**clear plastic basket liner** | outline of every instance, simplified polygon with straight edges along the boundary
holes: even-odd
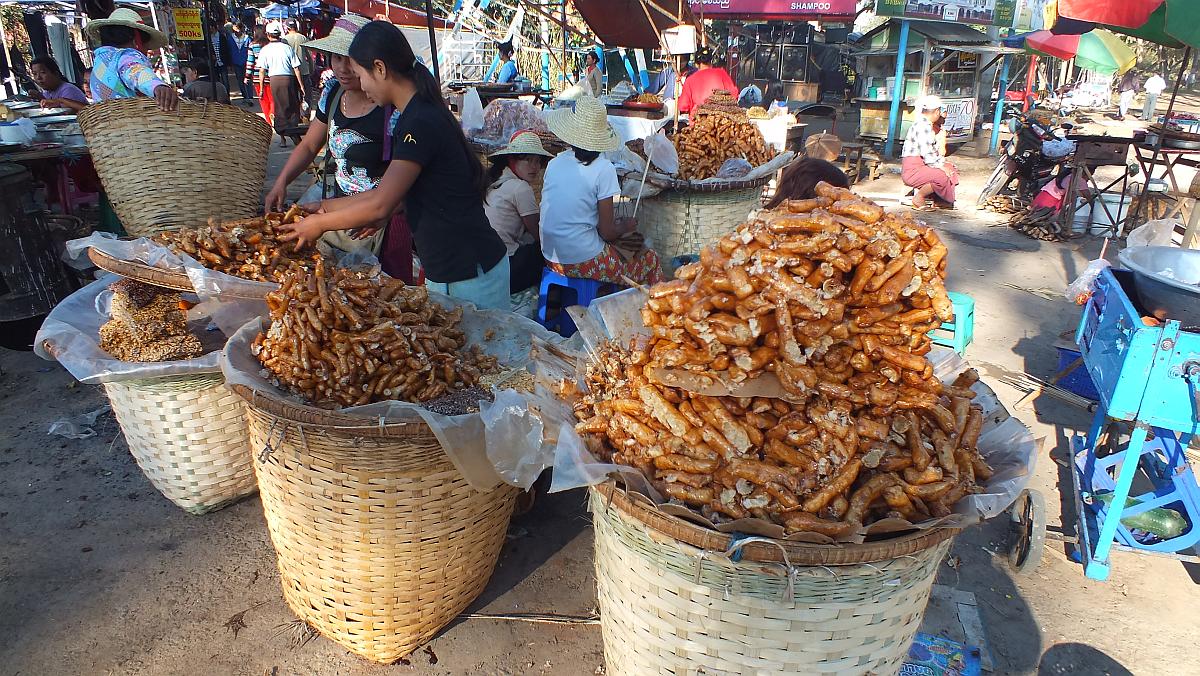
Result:
[[[883,523],[868,528],[865,532],[899,528],[964,527],[998,515],[1009,506],[1026,486],[1033,471],[1039,442],[1021,421],[1009,415],[990,387],[981,381],[971,388],[978,394],[973,402],[983,407],[985,418],[978,444],[981,455],[994,471],[994,475],[981,485],[981,492],[960,500],[950,516],[914,524]],[[573,311],[582,344],[574,362],[560,355],[553,359],[541,354],[533,366],[540,382],[573,380],[583,389],[582,372],[596,347],[611,338],[625,345],[636,335],[646,333],[639,311],[646,298],[641,289],[630,289],[596,300],[585,312]],[[542,429],[557,431],[545,438],[539,457],[554,467],[553,491],[564,490],[603,482],[614,471],[625,477],[631,489],[641,492],[661,504],[662,500],[648,487],[645,476],[629,482],[628,477],[638,473],[635,469],[599,462],[574,429],[575,419],[569,406],[546,407],[534,397],[530,397],[531,406],[539,406]],[[950,349],[936,347],[929,355],[935,375],[944,381],[950,381],[970,366]],[[714,396],[731,393],[718,390],[704,393]],[[761,396],[779,396],[780,391]],[[736,397],[744,392],[734,391]]]
[[[225,340],[223,334],[216,330],[209,330],[209,317],[196,307],[189,312],[189,326],[206,348],[206,354],[195,359],[151,363],[120,361],[99,347],[99,329],[108,320],[112,292],[107,288],[122,277],[109,274],[68,296],[50,312],[36,336],[34,350],[43,359],[59,362],[79,381],[89,384],[106,383],[167,376],[219,373],[218,357]]]
[[[503,482],[524,487],[531,485],[541,471],[536,454],[541,445],[532,446],[541,433],[534,431],[533,416],[522,417],[528,410],[513,390],[499,390],[494,403],[483,402],[480,412],[454,416],[441,415],[416,404],[394,400],[341,409],[339,413],[362,418],[368,425],[422,421],[428,425],[455,466],[477,490],[490,490]],[[472,305],[431,291],[430,298],[447,308],[462,305],[464,312],[460,327],[466,335],[469,345],[478,345],[485,353],[496,357],[504,370],[524,369],[529,365],[532,342],[559,343],[563,340],[531,320],[508,312],[477,309]],[[219,365],[229,383],[243,385],[253,390],[293,402],[304,403],[297,397],[273,385],[268,379],[268,374],[249,349],[253,341],[266,324],[266,318],[256,317],[237,330],[230,338]]]

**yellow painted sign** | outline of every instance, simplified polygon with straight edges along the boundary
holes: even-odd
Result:
[[[204,37],[201,16],[201,10],[197,8],[173,8],[173,13],[177,37],[181,41],[203,41]]]

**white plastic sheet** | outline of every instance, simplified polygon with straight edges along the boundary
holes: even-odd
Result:
[[[981,381],[972,386],[977,395],[975,402],[983,406],[985,417],[978,449],[995,474],[980,486],[983,491],[960,500],[951,516],[913,524],[891,520],[876,523],[855,536],[857,540],[868,533],[911,528],[964,527],[998,515],[1009,507],[1027,485],[1033,471],[1039,443],[1024,424],[1009,415],[991,389]],[[575,366],[564,360],[539,360],[537,366],[547,380],[572,379],[582,387],[580,371],[590,358],[589,352],[601,342],[614,338],[623,344],[646,331],[636,311],[645,300],[644,292],[637,288],[595,300],[577,324],[585,344],[578,351]],[[638,471],[601,462],[591,453],[574,429],[574,419],[568,408],[545,411],[541,423],[547,429],[558,429],[558,434],[540,452],[541,457],[553,456],[554,478],[551,491],[566,490],[602,482],[615,472],[625,478]],[[970,366],[949,348],[937,347],[928,355],[938,377],[949,382]],[[633,481],[626,480],[631,489],[645,494],[661,506],[662,498],[649,489],[646,477]],[[756,527],[758,532],[769,534],[773,527],[765,522]],[[555,411],[566,412],[555,417]]]
[[[534,417],[517,418],[518,397],[511,389],[496,392],[497,403],[481,405],[481,412],[454,416],[439,415],[416,404],[394,400],[341,409],[339,413],[362,418],[367,425],[422,421],[429,426],[447,453],[451,461],[473,487],[479,490],[489,490],[504,482],[525,487],[532,485],[542,467],[538,465],[537,448],[530,445],[542,435],[534,429]],[[464,314],[460,325],[470,345],[478,345],[486,353],[496,357],[502,368],[513,371],[529,365],[532,342],[557,343],[563,340],[531,320],[504,311],[476,309],[472,304],[431,292],[429,298],[446,307],[463,306]],[[256,316],[231,336],[219,366],[229,383],[244,385],[256,391],[301,403],[299,398],[276,387],[268,380],[266,371],[251,353],[249,346],[267,321]]]
[[[195,359],[151,363],[119,361],[99,347],[99,328],[111,318],[107,314],[108,287],[121,277],[109,274],[71,294],[50,312],[36,336],[34,346],[35,353],[44,359],[60,362],[78,381],[93,384],[168,376],[219,372],[218,356],[224,341],[224,335],[214,330],[208,330],[209,318],[195,307],[189,314],[189,326],[205,346],[207,353]]]

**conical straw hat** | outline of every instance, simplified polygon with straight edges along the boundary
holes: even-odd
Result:
[[[584,96],[574,102],[573,107],[553,111],[547,118],[547,127],[566,144],[585,150],[596,152],[604,152],[614,150],[621,146],[621,141],[608,122],[605,106],[594,97]]]

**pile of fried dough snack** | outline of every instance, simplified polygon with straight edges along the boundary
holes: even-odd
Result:
[[[466,347],[467,338],[459,326],[463,313],[462,308],[447,310],[430,299],[425,287],[407,286],[402,282],[382,275],[344,269],[327,270],[323,260],[318,260],[312,271],[297,269],[284,275],[279,289],[266,295],[271,326],[257,336],[251,348],[273,383],[322,408],[337,408],[389,400],[424,402],[476,385],[481,375],[497,370],[497,359],[482,353],[477,346]]]
[[[651,287],[641,315],[651,334],[638,336],[628,346],[609,342],[586,370],[586,392],[575,402],[576,428],[589,448],[607,461],[639,468],[664,496],[692,507],[715,523],[752,516],[781,525],[787,533],[817,533],[837,539],[847,538],[882,518],[899,518],[914,523],[949,514],[954,504],[992,474],[976,447],[984,417],[970,387],[979,377],[970,369],[948,386],[936,379],[926,355],[932,347],[928,332],[954,316],[944,285],[947,251],[935,232],[905,216],[885,215],[882,208],[845,190],[820,183],[814,199],[790,201],[773,210],[764,210],[701,253],[701,261],[678,268],[674,280]],[[695,392],[718,384],[731,394],[776,378],[775,396],[708,396]]]
[[[312,269],[320,255],[311,244],[297,250],[293,243],[281,242],[278,238],[278,226],[294,222],[305,215],[297,205],[285,213],[269,213],[259,218],[236,221],[160,233],[153,238],[155,242],[165,245],[177,254],[187,254],[207,268],[253,281],[280,282],[285,274],[296,269]]]
[[[774,149],[767,144],[759,128],[750,121],[745,111],[739,108],[731,98],[725,97],[734,112],[726,112],[721,103],[712,100],[719,97],[715,96],[697,109],[691,123],[676,134],[674,141],[679,157],[679,178],[690,180],[700,180],[715,177],[725,161],[734,158],[744,158],[754,168],[770,161],[775,155]]]

